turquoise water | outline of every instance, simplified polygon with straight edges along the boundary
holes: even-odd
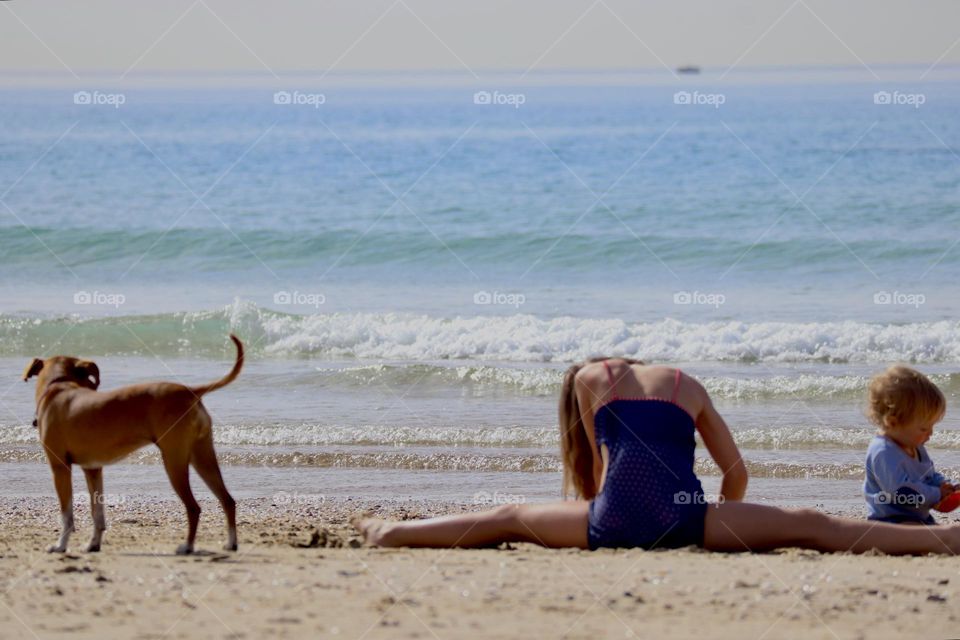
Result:
[[[98,359],[106,387],[160,377],[196,381],[220,376],[233,356],[225,335],[234,330],[246,340],[252,358],[239,382],[209,399],[224,460],[231,467],[346,475],[379,468],[388,493],[401,495],[416,473],[461,474],[482,485],[536,475],[537,497],[557,471],[555,398],[565,364],[596,354],[615,354],[677,364],[701,378],[729,419],[754,476],[764,478],[772,499],[791,500],[790,482],[811,478],[855,484],[870,429],[861,412],[868,376],[891,361],[908,360],[931,374],[953,402],[960,390],[960,323],[957,318],[960,217],[960,81],[873,83],[784,75],[775,82],[615,86],[510,86],[500,92],[524,97],[522,106],[474,103],[475,86],[322,87],[322,106],[275,104],[273,89],[129,89],[121,106],[74,104],[73,89],[0,90],[0,359],[11,385],[0,390],[0,460],[17,465],[41,460],[32,428],[32,393],[14,380],[28,358],[66,352]],[[960,474],[960,440],[952,409],[933,442],[937,463]],[[922,106],[874,103],[877,90],[924,97]],[[721,105],[675,103],[676,91],[724,97]]]
[[[703,87],[725,95],[721,108],[674,104],[675,86],[601,87],[514,87],[526,100],[520,108],[475,104],[468,88],[330,89],[321,108],[276,105],[269,90],[131,90],[120,108],[73,104],[70,90],[4,91],[0,170],[4,207],[0,250],[6,269],[0,279],[3,311],[73,311],[72,293],[83,290],[124,294],[124,311],[165,312],[219,308],[239,298],[269,307],[280,290],[323,295],[323,311],[398,311],[477,315],[472,296],[481,291],[523,294],[521,310],[542,315],[655,319],[665,316],[796,320],[952,318],[959,253],[952,246],[960,233],[958,82],[898,84],[898,92],[924,94],[922,107],[873,104],[873,83]],[[674,305],[676,292],[724,295],[724,304]],[[873,294],[901,292],[901,305],[874,306]],[[515,311],[509,301],[480,313]],[[920,309],[906,295],[924,296]],[[297,311],[316,311],[307,301]]]

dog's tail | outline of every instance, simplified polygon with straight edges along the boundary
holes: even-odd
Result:
[[[219,380],[203,386],[195,387],[191,389],[194,394],[199,397],[228,385],[236,379],[240,373],[244,362],[244,350],[242,342],[234,334],[230,334],[230,338],[235,344],[237,351],[237,355],[235,363],[232,369],[226,376]]]

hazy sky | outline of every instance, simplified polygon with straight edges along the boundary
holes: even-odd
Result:
[[[633,0],[483,0],[348,0],[336,2],[220,0],[44,0],[36,2],[14,0],[0,3],[0,70],[86,71],[137,72],[168,70],[219,71],[323,71],[333,66],[337,71],[414,69],[485,70],[606,68],[623,69],[693,63],[705,66],[809,64],[909,63],[960,63],[960,2],[954,0],[889,1],[885,0],[683,0],[648,2]]]

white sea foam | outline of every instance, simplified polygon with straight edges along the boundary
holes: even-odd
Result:
[[[406,313],[341,313],[306,315],[280,314],[241,300],[218,311],[126,317],[122,319],[40,318],[0,315],[0,355],[30,355],[71,326],[71,343],[90,355],[142,352],[159,355],[220,355],[231,350],[224,334],[232,330],[247,338],[252,353],[278,357],[344,357],[378,361],[483,360],[524,363],[567,363],[598,355],[618,355],[663,362],[878,363],[901,361],[921,363],[960,363],[960,322],[946,321],[899,324],[848,322],[686,322],[673,319],[639,323],[612,318],[540,317],[528,314],[441,317]]]
[[[850,322],[827,323],[729,322],[688,323],[670,319],[651,323],[630,323],[616,319],[589,319],[566,317],[546,319],[525,315],[442,318],[407,314],[358,314],[301,316],[264,316],[261,325],[269,355],[319,354],[374,359],[417,360],[474,359],[525,362],[570,362],[600,354],[628,356],[659,361],[805,362],[882,363],[893,361],[926,362],[960,362],[960,323],[946,321],[897,325]]]

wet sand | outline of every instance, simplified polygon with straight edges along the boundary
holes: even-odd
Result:
[[[693,549],[656,552],[548,550],[525,544],[482,550],[392,550],[365,548],[347,523],[350,516],[365,510],[392,517],[420,517],[472,508],[453,504],[338,501],[276,503],[268,498],[239,502],[240,552],[219,552],[225,536],[217,503],[204,501],[196,556],[172,555],[186,528],[182,509],[176,501],[128,499],[107,508],[108,528],[100,554],[83,553],[91,528],[88,507],[78,506],[77,527],[68,555],[44,552],[57,538],[58,521],[54,498],[0,499],[0,627],[4,638],[194,638],[328,637],[345,638],[661,637],[682,638],[812,638],[953,637],[957,636],[960,564],[944,557],[897,558],[878,555],[823,554],[796,550],[765,554],[716,554]]]

